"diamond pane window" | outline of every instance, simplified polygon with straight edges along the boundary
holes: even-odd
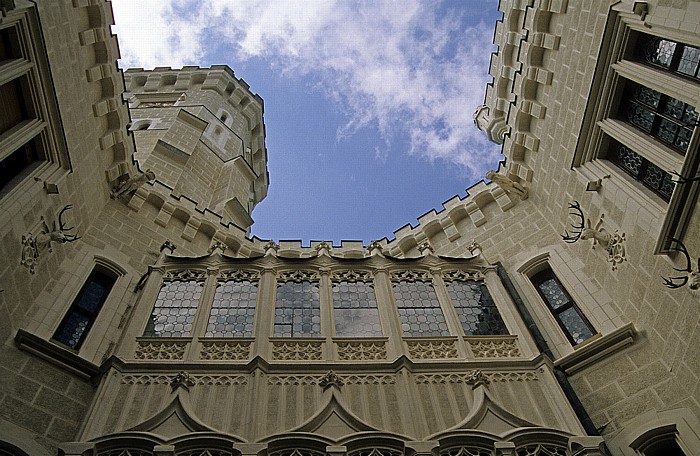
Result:
[[[497,308],[484,284],[476,281],[468,281],[454,280],[446,283],[448,292],[456,310],[466,336],[491,335],[506,335],[508,332]]]
[[[551,269],[547,268],[531,278],[532,282],[547,305],[550,311],[569,340],[574,346],[586,340],[594,335],[595,331]]]
[[[148,324],[144,333],[144,337],[189,337],[195,317],[198,303],[202,293],[203,283],[193,280],[188,281],[181,281],[165,282],[161,288]]]
[[[352,282],[342,281],[333,284],[333,301],[336,336],[341,337],[382,337],[382,332],[374,289],[371,283],[363,282]]]
[[[205,337],[252,337],[257,295],[257,281],[240,280],[242,281],[232,280],[218,283],[211,310]]]
[[[698,116],[692,106],[636,83],[628,80],[621,104],[623,108],[625,120],[657,138],[683,154],[687,151],[694,126],[698,120]]]
[[[629,148],[623,145],[613,141],[611,145],[612,150],[608,157],[612,162],[625,171],[635,179],[640,182],[653,191],[666,201],[669,201],[675,187],[672,176],[668,173],[647,160]]]
[[[431,283],[422,281],[401,281],[394,283],[393,288],[403,331],[406,336],[450,336],[449,332],[434,289]]]
[[[304,281],[298,282],[289,281],[278,284],[276,302],[274,326],[274,336],[281,337],[320,337],[320,305],[319,288],[317,282]]]
[[[116,276],[109,272],[96,269],[89,276],[54,335],[53,339],[73,349],[79,349],[113,286],[116,280]]]

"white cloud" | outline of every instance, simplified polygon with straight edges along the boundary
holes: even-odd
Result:
[[[113,5],[124,65],[145,67],[164,66],[176,67],[201,63],[207,49],[206,36],[216,36],[228,46],[236,60],[260,57],[290,76],[307,77],[345,110],[348,122],[337,130],[339,137],[355,134],[362,127],[377,127],[388,146],[395,138],[406,137],[410,139],[410,152],[432,160],[444,160],[461,166],[475,177],[482,175],[484,166],[494,165],[498,159],[497,149],[473,125],[470,114],[482,101],[486,83],[493,24],[464,27],[458,13],[438,15],[435,1],[409,0],[394,1],[296,0],[208,0],[196,1],[114,0]]]

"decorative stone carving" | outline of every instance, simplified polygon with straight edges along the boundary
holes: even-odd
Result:
[[[169,251],[169,254],[171,254],[175,251],[176,247],[176,246],[171,240],[167,239],[166,239],[162,245],[160,247],[160,252],[162,252],[166,249],[170,250]]]
[[[345,375],[341,377],[346,385],[356,384],[363,385],[379,385],[396,384],[396,376],[391,374],[386,375]]]
[[[325,375],[319,379],[318,384],[324,391],[330,387],[335,387],[339,389],[345,384],[337,374],[331,370]]]
[[[449,282],[457,280],[462,281],[480,281],[484,280],[484,275],[480,272],[475,271],[455,270],[450,271],[443,271],[442,276],[445,281]]]
[[[340,271],[335,271],[331,273],[331,278],[332,282],[348,282],[352,283],[363,282],[372,282],[372,274],[366,271],[350,270],[342,270]]]
[[[25,267],[33,274],[38,263],[40,253],[46,250],[52,253],[52,242],[62,243],[73,242],[81,238],[76,234],[68,233],[76,227],[66,227],[63,218],[64,213],[68,210],[72,208],[72,205],[65,205],[59,213],[56,220],[53,221],[50,228],[42,215],[41,219],[41,230],[39,234],[34,237],[31,232],[22,236],[22,254],[20,264]]]
[[[478,129],[486,133],[491,141],[498,144],[503,144],[508,128],[504,118],[502,117],[496,118],[492,118],[489,107],[485,105],[480,105],[475,111],[473,115],[474,124],[476,125]]]
[[[467,384],[472,385],[473,388],[490,383],[488,377],[480,370],[475,370],[467,377],[466,382]]]
[[[520,357],[521,355],[516,339],[508,339],[495,338],[491,339],[468,339],[467,341],[475,358],[507,358]]]
[[[173,390],[181,387],[187,390],[196,384],[196,382],[192,376],[188,373],[184,371],[180,371],[180,372],[171,378],[170,384]]]
[[[203,341],[200,352],[200,359],[205,360],[247,360],[250,352],[251,342],[247,341]]]
[[[122,197],[127,198],[131,195],[136,192],[137,189],[147,182],[153,182],[156,178],[155,174],[150,169],[142,173],[130,177],[126,180],[116,184],[112,189],[112,198],[121,199]]]
[[[522,200],[527,199],[528,195],[528,190],[524,186],[519,183],[514,181],[508,177],[500,174],[493,170],[489,170],[486,174],[486,178],[490,180],[501,188],[504,192],[518,196]]]
[[[321,241],[315,248],[316,252],[317,252],[317,256],[323,256],[321,255],[329,256],[332,246],[325,242],[325,241]]]
[[[365,360],[381,360],[386,359],[386,345],[384,341],[374,341],[370,342],[354,341],[348,341],[346,342],[336,342],[339,359],[344,360],[364,361]]]
[[[569,202],[570,215],[574,217],[574,221],[570,224],[573,231],[571,234],[566,229],[562,239],[567,243],[576,243],[579,239],[586,240],[592,240],[592,249],[598,244],[603,245],[608,253],[607,261],[611,263],[612,270],[615,271],[618,265],[626,260],[626,256],[625,243],[626,239],[624,233],[620,233],[616,230],[611,236],[602,226],[605,214],[601,214],[598,221],[592,227],[591,219],[585,217],[578,201]]]
[[[223,242],[218,240],[214,240],[211,244],[207,252],[211,255],[215,253],[223,254],[226,250],[228,246]]]
[[[403,281],[408,282],[425,281],[429,282],[433,280],[429,271],[419,270],[404,270],[402,271],[395,271],[391,273],[391,278],[392,282],[396,282]]]
[[[455,447],[457,448],[452,448],[446,451],[440,452],[440,456],[490,456],[493,454],[492,451],[478,448],[474,447]]]
[[[685,261],[685,267],[681,268],[673,268],[675,271],[688,273],[683,276],[678,276],[667,278],[662,276],[665,286],[672,289],[680,288],[688,284],[689,290],[697,290],[700,286],[700,257],[697,262],[698,270],[693,272],[691,265],[691,258],[684,244],[679,240],[675,238],[671,238],[670,250],[680,252],[682,253]],[[672,247],[675,242],[677,247]],[[677,279],[680,282],[676,282]]]
[[[487,375],[491,382],[509,382],[538,381],[539,378],[536,372],[528,371],[523,372],[496,372],[487,374]]]
[[[188,341],[139,341],[138,344],[135,355],[135,359],[152,360],[183,360]]]
[[[264,255],[267,256],[277,256],[277,252],[279,249],[279,245],[274,242],[275,241],[269,240],[263,247],[265,251]]]
[[[409,356],[414,359],[442,359],[457,358],[458,356],[456,341],[452,340],[411,340],[407,342]]]
[[[467,248],[472,255],[477,256],[481,255],[482,251],[481,245],[475,240],[471,240],[473,241],[467,246]]]
[[[165,281],[204,281],[207,275],[206,271],[203,271],[186,269],[184,270],[172,271],[168,271],[164,274],[163,279]]]
[[[367,247],[367,251],[370,256],[374,256],[376,255],[380,256],[383,256],[383,250],[380,243],[377,240],[370,242],[368,246]]]
[[[473,371],[466,373],[434,374],[419,374],[415,376],[415,382],[421,384],[444,384],[448,383],[469,384],[474,373]],[[490,382],[511,382],[534,381],[538,380],[537,373],[530,371],[524,372],[493,372],[483,373],[484,377]]]
[[[272,354],[274,360],[322,360],[322,346],[323,342],[309,341],[273,341]]]
[[[424,256],[436,253],[434,249],[427,240],[426,242],[423,242],[417,246],[418,251]]]
[[[247,281],[251,282],[258,281],[260,277],[259,271],[251,270],[238,269],[236,270],[223,271],[219,272],[218,277],[220,281]]]
[[[539,456],[543,455],[554,456],[567,456],[567,451],[565,447],[563,447],[552,445],[536,444],[534,445],[529,445],[517,448],[516,453],[519,456]]]
[[[321,377],[312,375],[274,375],[267,377],[267,384],[280,386],[283,385],[317,385]]]
[[[294,282],[298,283],[306,281],[311,282],[316,282],[320,279],[316,271],[308,271],[296,270],[294,271],[284,271],[279,274],[279,282]]]

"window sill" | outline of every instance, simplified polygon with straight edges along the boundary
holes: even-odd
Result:
[[[634,327],[633,323],[629,323],[610,333],[578,345],[575,351],[558,359],[554,364],[557,367],[561,367],[568,376],[588,367],[593,364],[614,354],[633,344],[637,336],[637,331]]]
[[[45,340],[20,328],[15,337],[15,342],[20,349],[33,354],[59,367],[84,379],[93,379],[101,372],[98,366],[80,357],[77,352],[62,346],[54,342]]]

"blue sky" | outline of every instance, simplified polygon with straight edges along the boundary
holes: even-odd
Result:
[[[501,17],[495,0],[403,0],[397,1],[359,0],[201,0],[197,1],[112,0],[123,68],[169,66],[227,64],[265,100],[266,141],[270,182],[268,197],[255,208],[252,234],[264,239],[289,239],[338,241],[392,238],[394,231],[409,223],[416,225],[416,218],[456,195],[461,196],[502,158],[499,146],[492,144],[473,126],[472,113],[482,103],[485,90],[495,21]]]

